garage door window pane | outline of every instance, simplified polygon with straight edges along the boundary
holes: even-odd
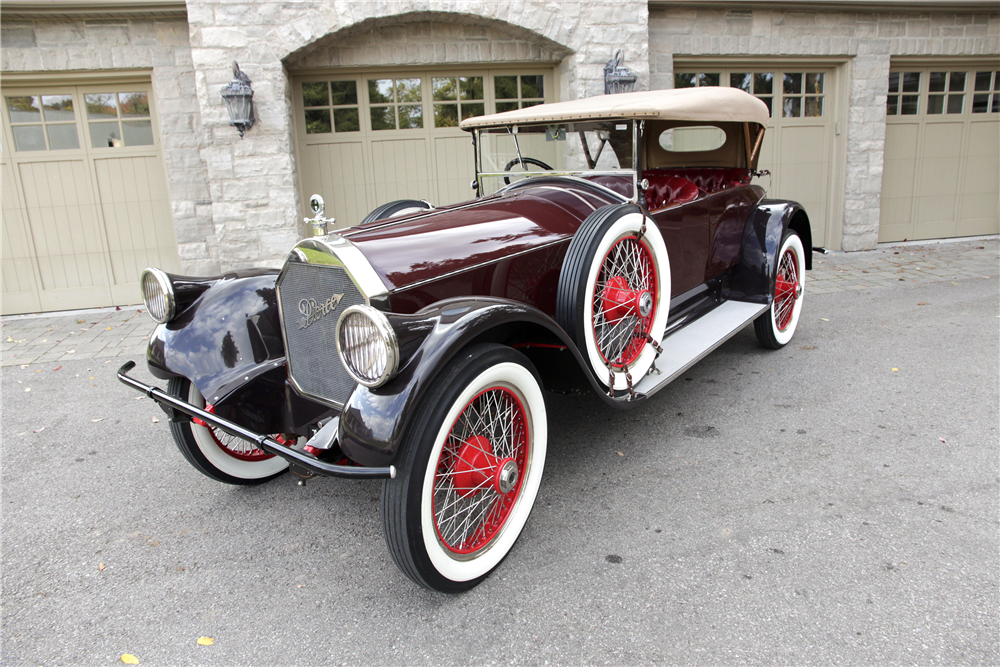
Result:
[[[46,126],[49,142],[50,150],[65,150],[76,149],[80,148],[77,132],[76,124],[55,124]]]
[[[461,99],[464,101],[478,101],[484,99],[484,84],[483,77],[460,77],[459,81],[460,85]]]
[[[480,103],[474,104],[462,104],[461,108],[462,120],[473,117],[485,115],[485,111],[484,104]]]
[[[376,104],[378,103],[393,102],[393,84],[392,79],[383,79],[379,80],[368,80],[369,99],[370,103]]]
[[[103,94],[89,94],[85,95],[85,100],[88,118],[92,120],[111,119],[117,119],[117,112],[114,94],[108,93]]]
[[[499,113],[518,109],[518,105],[517,102],[496,102],[496,111]]]
[[[124,145],[117,122],[107,122],[95,123],[91,122],[89,126],[91,137],[92,147],[97,148],[120,147]]]
[[[674,78],[674,88],[691,88],[697,86],[697,74],[693,73],[675,73]]]
[[[17,97],[7,97],[7,105],[10,119],[12,123],[29,122],[41,122],[41,115],[39,97],[35,96],[21,96]]]
[[[16,126],[12,127],[16,151],[42,151],[46,150],[46,144],[43,130],[41,125],[28,125],[26,126]]]
[[[359,113],[357,108],[339,108],[334,110],[335,131],[339,133],[344,132],[351,132],[360,131]]]
[[[454,101],[458,99],[458,84],[457,79],[452,77],[448,78],[440,78],[436,77],[432,79],[432,92],[434,101]]]
[[[123,137],[127,146],[154,145],[151,121],[147,120],[122,121]]]
[[[356,81],[334,81],[330,83],[332,102],[333,106],[344,105],[358,105],[357,86]]]
[[[458,113],[458,108],[457,104],[434,104],[434,125],[439,128],[444,127],[457,127],[459,122]]]
[[[543,80],[543,76],[539,75],[533,75],[529,76],[521,76],[521,98],[540,98],[544,97]]]
[[[45,121],[49,122],[54,121],[71,121],[75,119],[73,108],[73,101],[71,95],[45,95],[41,97],[44,110]]]
[[[399,120],[399,129],[418,129],[423,127],[423,108],[419,105],[401,105],[398,110]]]
[[[311,82],[302,84],[303,92],[303,105],[306,107],[325,106],[329,105],[329,92],[327,82]]]
[[[518,93],[517,78],[514,76],[497,76],[494,78],[495,92],[496,99],[517,99]]]
[[[329,109],[308,109],[304,111],[305,117],[306,134],[320,134],[332,132],[331,117],[331,113]]]
[[[371,126],[373,130],[391,130],[396,129],[393,107],[385,106],[370,107]]]
[[[920,72],[892,72],[889,77],[889,94],[887,98],[887,115],[915,115],[918,111],[919,94],[898,94],[901,93],[918,93],[920,82]]]
[[[403,79],[397,80],[396,93],[398,102],[419,102],[422,100],[421,87],[421,80],[419,79]]]
[[[752,92],[752,75],[747,73],[732,73],[730,76],[730,86],[741,89],[745,92],[750,93]]]
[[[994,101],[992,107],[992,112],[1000,112],[997,103],[1000,96],[986,92],[976,92],[973,98],[972,113],[986,113],[990,112],[991,104],[991,97]],[[975,91],[989,91],[1000,85],[1000,73],[996,73],[989,71],[976,73],[974,87]],[[995,75],[998,80],[994,79]]]
[[[144,92],[128,92],[119,94],[119,100],[121,113],[122,117],[148,117],[150,113],[147,94]]]

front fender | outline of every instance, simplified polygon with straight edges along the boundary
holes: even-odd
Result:
[[[148,368],[153,375],[163,379],[179,376],[187,378],[196,386],[209,403],[216,403],[238,388],[266,373],[284,365],[285,353],[282,340],[275,288],[278,270],[251,270],[227,274],[206,290],[189,306],[170,322],[158,325],[150,337],[147,355]]]
[[[507,343],[521,332],[533,330],[551,336],[575,356],[578,364],[585,368],[584,360],[566,333],[549,317],[540,311],[524,304],[506,299],[482,298],[456,298],[440,302],[411,315],[387,315],[399,339],[401,357],[400,370],[387,384],[374,390],[358,385],[345,403],[340,422],[339,439],[341,448],[349,458],[367,466],[387,465],[393,461],[404,437],[406,429],[433,379],[460,350],[471,343],[485,341]]]
[[[801,205],[793,201],[775,200],[763,200],[751,214],[745,226],[739,260],[733,271],[729,286],[723,297],[729,299],[769,305],[773,298],[775,261],[785,230],[790,228],[798,232],[806,249],[806,268],[811,270],[811,230],[807,215]]]

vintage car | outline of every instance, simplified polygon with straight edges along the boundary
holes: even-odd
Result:
[[[317,235],[297,243],[280,270],[246,270],[205,278],[170,275],[151,267],[142,276],[144,303],[157,325],[150,337],[147,358],[150,373],[168,382],[166,392],[128,377],[133,361],[119,370],[119,379],[154,398],[170,417],[170,430],[183,456],[204,475],[229,484],[261,484],[290,469],[303,480],[313,476],[383,478],[382,515],[387,548],[399,568],[416,583],[441,592],[465,591],[483,580],[507,555],[527,520],[538,492],[547,453],[546,391],[592,390],[611,408],[627,409],[642,403],[750,322],[762,346],[778,350],[791,340],[801,313],[805,271],[811,268],[811,232],[806,212],[795,202],[769,199],[753,180],[769,111],[760,100],[733,88],[700,88],[608,95],[465,119],[475,153],[475,200],[437,208],[422,200],[397,201],[380,206],[357,225],[326,234],[321,198],[312,198]]]

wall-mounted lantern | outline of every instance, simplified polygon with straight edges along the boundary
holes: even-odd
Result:
[[[613,58],[608,61],[605,67],[605,94],[611,94],[628,92],[632,92],[637,79],[637,76],[624,66],[624,56],[622,50],[618,50]]]
[[[245,132],[251,128],[255,122],[255,117],[253,103],[253,92],[250,79],[240,69],[237,62],[233,60],[233,71],[234,79],[221,89],[221,95],[226,106],[230,121],[230,125],[237,128],[242,139]]]

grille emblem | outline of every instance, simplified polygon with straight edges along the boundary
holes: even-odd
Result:
[[[344,294],[334,294],[322,303],[313,298],[299,300],[298,309],[303,318],[299,321],[299,330],[307,328],[335,310],[344,296]]]

